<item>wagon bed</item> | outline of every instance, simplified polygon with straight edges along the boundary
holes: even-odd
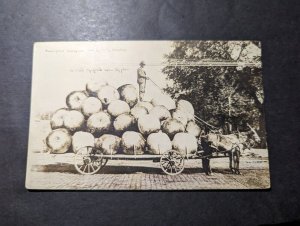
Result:
[[[103,159],[112,160],[151,160],[155,161],[160,159],[162,155],[152,154],[133,155],[123,154],[115,154],[111,155],[107,154],[103,154],[102,157]],[[201,159],[209,156],[204,156],[193,154],[187,154],[189,155],[184,155],[184,158],[187,159]],[[208,157],[212,158],[222,158],[226,156],[220,154],[222,154],[221,152],[219,153],[211,153],[213,154]]]
[[[184,166],[185,160],[192,159],[217,158],[226,157],[220,153],[214,153],[209,156],[204,156],[202,151],[195,154],[188,154],[182,155],[179,151],[173,150],[168,150],[161,154],[141,154],[139,155],[135,154],[131,155],[125,154],[103,154],[99,149],[90,146],[86,146],[79,149],[76,154],[74,158],[74,165],[77,171],[81,174],[94,174],[101,170],[107,164],[108,160],[150,160],[154,162],[159,162],[161,168],[163,172],[169,175],[175,175],[179,174],[184,170]]]

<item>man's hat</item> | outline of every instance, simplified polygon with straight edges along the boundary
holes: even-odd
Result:
[[[142,61],[141,60],[140,65],[146,65],[144,61]]]

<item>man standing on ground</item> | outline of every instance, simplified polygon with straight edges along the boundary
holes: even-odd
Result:
[[[145,63],[146,62],[142,61],[140,62],[140,66],[137,70],[137,82],[139,85],[139,100],[142,101],[143,101],[144,96],[145,92],[146,84],[146,80],[150,79],[146,76],[146,73],[144,69]]]

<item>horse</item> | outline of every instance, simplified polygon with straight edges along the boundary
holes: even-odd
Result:
[[[229,157],[229,168],[233,174],[241,174],[239,170],[239,166],[241,151],[246,149],[250,149],[255,143],[259,143],[260,139],[258,135],[254,129],[249,126],[250,130],[246,132],[240,132],[227,135],[223,135],[215,132],[210,132],[206,135],[200,136],[200,141],[202,152],[203,152],[202,157],[202,165],[204,170],[207,175],[211,175],[210,159],[213,152],[220,153],[224,153],[224,155]]]

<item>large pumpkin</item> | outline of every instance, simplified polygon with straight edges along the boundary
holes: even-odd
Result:
[[[120,97],[119,93],[114,87],[107,85],[106,86],[102,86],[99,90],[97,95],[98,97],[105,106],[109,105],[112,101],[120,99]]]
[[[154,97],[151,101],[152,105],[155,106],[161,105],[165,106],[168,110],[171,110],[176,108],[176,104],[174,100],[169,96],[165,94],[161,94],[163,95],[158,95]]]
[[[99,112],[90,116],[87,121],[87,130],[92,133],[103,133],[109,131],[110,128],[112,123],[111,120],[111,118],[109,114],[105,112]]]
[[[133,107],[138,101],[138,94],[137,90],[134,85],[128,84],[127,84],[118,88],[119,93],[120,95],[120,99],[124,101],[131,107]]]
[[[173,149],[174,149],[180,152],[182,155],[193,154],[196,152],[198,147],[197,140],[194,136],[188,133],[177,133],[174,137],[173,141],[172,142]]]
[[[119,134],[127,130],[131,130],[136,129],[133,127],[136,127],[136,123],[134,118],[133,116],[126,113],[120,115],[114,120],[113,124],[115,131]]]
[[[64,153],[68,151],[71,145],[72,141],[71,136],[67,130],[65,129],[57,129],[50,132],[46,139],[46,143],[51,153],[54,153],[59,154]]]
[[[84,116],[80,111],[74,110],[70,110],[72,111],[68,111],[64,117],[64,125],[69,131],[74,132],[79,130],[83,128],[85,121]]]
[[[178,132],[183,132],[185,131],[185,127],[184,126],[181,122],[176,119],[171,118],[166,120],[165,120],[162,126],[162,131],[167,134],[170,138],[173,138],[175,134],[180,133]]]
[[[64,127],[64,119],[65,115],[69,114],[67,109],[60,109],[56,111],[55,111],[51,118],[50,123],[51,127],[53,130],[56,129]]]
[[[177,103],[177,110],[181,110],[182,111],[191,114],[189,115],[194,115],[194,110],[193,106],[189,101],[183,100],[178,100]]]
[[[94,97],[89,97],[83,101],[82,106],[82,113],[87,117],[91,116],[93,114],[101,111],[102,109],[102,104],[101,102],[98,98]]]
[[[191,121],[189,122],[188,123],[186,127],[186,132],[196,137],[199,137],[201,132],[201,129],[195,122]]]
[[[91,96],[97,97],[97,95],[102,86],[104,86],[108,85],[107,82],[103,81],[91,80],[93,81],[89,81],[86,85],[86,90],[89,94]]]
[[[130,112],[130,108],[128,104],[124,101],[120,100],[115,100],[111,102],[108,106],[107,110],[108,112],[111,116],[116,117],[120,115],[125,113],[129,113]]]
[[[158,118],[152,115],[144,115],[140,117],[139,116],[138,123],[138,128],[140,132],[144,135],[147,135],[151,133],[158,132],[160,129],[160,122]]]
[[[166,107],[161,105],[158,105],[154,107],[149,111],[149,114],[156,117],[160,120],[164,120],[170,118],[171,116],[170,112],[169,111]]]
[[[130,112],[132,116],[134,116],[135,119],[139,119],[140,116],[147,115],[148,113],[148,111],[146,107],[140,106],[136,106],[132,108]]]
[[[180,110],[177,110],[173,112],[172,116],[175,120],[176,119],[181,122],[184,126],[185,127],[187,125],[188,121],[188,117],[186,113]]]
[[[150,102],[145,101],[141,101],[139,102],[134,106],[137,107],[145,107],[146,108],[148,112],[154,107]]]
[[[135,154],[137,155],[144,154],[145,142],[145,140],[141,134],[137,132],[131,131],[126,131],[122,136],[121,146],[124,153],[127,154],[131,154],[131,155]]]
[[[82,104],[84,100],[88,97],[85,91],[73,91],[67,96],[66,101],[67,106],[71,109],[76,110],[81,110]]]
[[[170,139],[167,134],[163,133],[161,131],[157,133],[152,133],[148,136],[147,141],[148,150],[150,154],[156,154],[158,155],[163,153],[172,149],[172,144]]]
[[[117,136],[109,134],[105,134],[95,140],[95,144],[96,148],[100,149],[103,154],[115,154],[120,151],[121,138]]]
[[[94,136],[90,133],[81,131],[78,132],[76,132],[72,137],[72,144],[73,152],[77,153],[79,149],[89,146],[94,148],[95,142]]]

